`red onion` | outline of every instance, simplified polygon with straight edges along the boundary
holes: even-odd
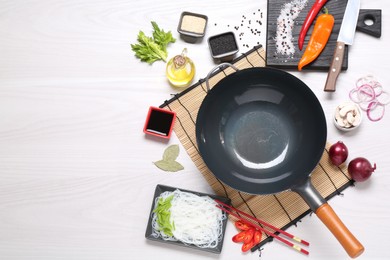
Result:
[[[346,146],[342,141],[338,141],[338,142],[332,145],[329,150],[329,155],[330,159],[334,165],[338,166],[345,162],[348,156],[348,150]]]
[[[362,157],[357,157],[350,162],[348,166],[348,171],[352,178],[353,179],[358,182],[362,182],[368,179],[372,174],[376,168],[375,162],[373,168],[372,166],[368,160]]]

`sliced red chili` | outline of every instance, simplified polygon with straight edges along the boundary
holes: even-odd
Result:
[[[246,237],[246,231],[241,231],[241,232],[232,237],[232,241],[236,243],[243,242],[244,240],[245,235]]]
[[[251,229],[250,229],[246,231],[245,232],[243,242],[246,243],[250,243],[248,242],[252,241],[255,231],[252,227]]]
[[[239,220],[235,222],[236,229],[237,227],[239,230],[243,230],[245,231],[250,229],[251,227],[251,226]]]
[[[260,243],[262,235],[260,231],[258,230],[257,229],[254,233],[252,241],[253,241],[254,245],[256,245]]]
[[[245,243],[243,244],[241,250],[242,248],[242,252],[246,252],[251,249],[254,245],[253,241],[252,240],[248,243]]]

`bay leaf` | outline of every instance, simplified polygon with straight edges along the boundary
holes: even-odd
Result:
[[[177,145],[172,145],[168,147],[167,147],[164,152],[163,155],[163,160],[166,161],[175,161],[179,154],[179,146]]]
[[[184,167],[179,163],[175,161],[160,160],[153,163],[162,170],[172,172],[176,172],[184,169]]]

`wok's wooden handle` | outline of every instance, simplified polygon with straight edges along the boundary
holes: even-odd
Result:
[[[344,55],[345,50],[345,46],[344,42],[337,42],[335,48],[333,57],[329,70],[325,86],[324,91],[329,92],[334,92],[336,88],[336,81],[341,71]]]
[[[327,227],[333,234],[338,240],[350,257],[355,258],[362,254],[364,250],[363,246],[354,236],[343,223],[337,215],[329,204],[325,203],[317,209],[315,213],[318,217]]]

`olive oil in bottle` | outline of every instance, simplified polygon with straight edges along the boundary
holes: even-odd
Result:
[[[180,55],[177,55],[168,61],[166,68],[166,75],[169,81],[173,86],[178,87],[185,87],[189,85],[192,81],[194,77],[195,73],[195,68],[194,64],[190,58],[186,56],[187,54],[187,49],[185,48]]]

